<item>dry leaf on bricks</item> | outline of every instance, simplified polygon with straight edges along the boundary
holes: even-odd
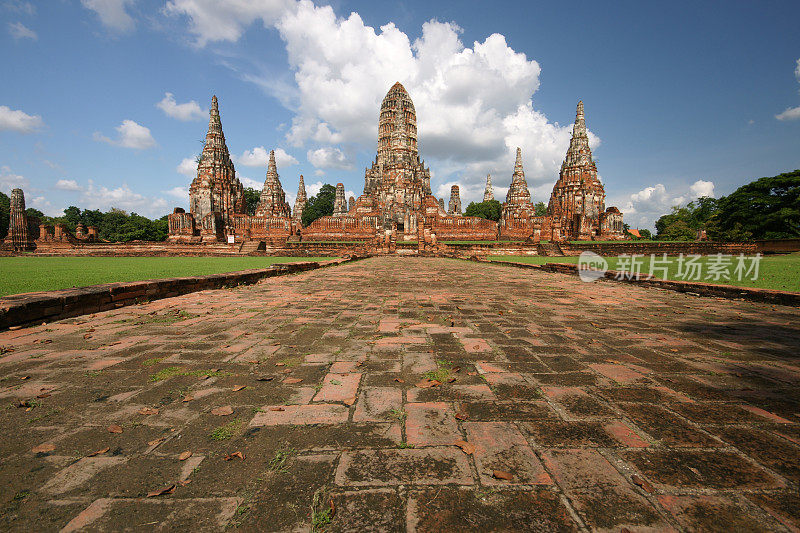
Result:
[[[175,483],[147,493],[147,497],[155,497],[160,496],[166,494],[170,494],[174,492],[176,487]]]
[[[243,453],[239,451],[229,454],[224,455],[224,460],[229,461],[236,458],[243,460],[245,459],[245,457]]]
[[[475,452],[475,446],[467,441],[459,440],[453,443],[454,445],[459,447],[465,454],[470,455]]]
[[[496,478],[496,479],[500,479],[509,481],[513,480],[513,475],[510,473],[505,471],[499,470],[493,470],[492,476]]]
[[[109,451],[110,449],[110,447],[106,447],[106,448],[101,449],[91,453],[86,456],[89,457],[94,457],[98,455],[103,454]]]

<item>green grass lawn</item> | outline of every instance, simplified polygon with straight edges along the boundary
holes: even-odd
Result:
[[[713,261],[713,256],[705,256],[699,261],[702,265],[702,279],[696,280],[703,282],[725,284],[740,286],[800,292],[800,253],[793,254],[762,256],[757,280],[748,279],[753,275],[749,275],[739,281],[734,274],[737,256],[732,257],[732,265],[729,270],[731,279],[705,279],[709,262]],[[488,256],[490,260],[522,262],[533,264],[556,263],[578,263],[578,256],[558,257],[532,256],[495,256]],[[678,256],[670,256],[668,275],[666,279],[676,280],[695,281],[677,277],[678,269]],[[605,258],[608,262],[610,270],[618,270],[618,258],[614,256]],[[643,267],[639,270],[643,273],[649,273],[650,255],[641,258]],[[656,277],[663,278],[662,272],[653,272]],[[657,255],[656,259],[661,260]]]
[[[328,257],[53,257],[18,256],[14,257],[0,257],[0,296],[22,293],[79,287],[104,283],[214,274],[268,267],[273,264],[301,261],[312,261],[332,259]]]

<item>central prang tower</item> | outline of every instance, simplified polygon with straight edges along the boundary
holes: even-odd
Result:
[[[364,192],[356,206],[357,210],[381,212],[383,225],[387,229],[395,225],[405,233],[416,234],[416,214],[424,197],[431,194],[430,181],[430,173],[419,156],[417,141],[417,123],[414,105],[403,85],[397,82],[390,89],[381,104],[378,128],[378,148],[376,157],[371,167],[366,170]]]
[[[593,160],[586,127],[583,101],[578,101],[576,116],[571,141],[550,199],[548,209],[550,216],[561,224],[561,230],[564,238],[576,240],[592,239],[604,235],[609,238],[621,238],[624,234],[621,214],[617,208],[606,209],[604,188],[598,177],[597,167]]]
[[[218,213],[221,217],[221,224],[229,225],[232,215],[245,213],[243,186],[236,177],[235,169],[227,147],[222,127],[217,97],[212,96],[209,125],[202,153],[198,162],[197,175],[190,186],[190,211],[195,218],[198,226],[205,223],[203,218],[212,213]]]

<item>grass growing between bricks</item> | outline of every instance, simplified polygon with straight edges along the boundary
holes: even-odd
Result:
[[[444,360],[438,359],[437,358],[436,362],[438,369],[434,371],[429,371],[424,374],[424,377],[430,380],[433,380],[441,382],[445,382],[450,376],[451,370],[453,366],[452,362]]]
[[[323,490],[318,490],[313,494],[311,509],[311,529],[312,533],[321,531],[333,520],[333,511],[332,504],[326,501],[328,498]]]
[[[0,257],[0,269],[5,275],[0,278],[0,296],[30,292],[54,290],[116,282],[125,282],[226,273],[243,270],[267,268],[274,264],[329,260],[333,257],[116,257],[41,257],[29,256]]]
[[[284,448],[276,451],[274,456],[268,463],[267,467],[270,471],[284,473],[288,471],[286,464],[287,460],[292,456],[296,454],[296,450],[293,448]]]
[[[221,441],[231,439],[239,430],[244,422],[240,419],[236,419],[224,425],[216,428],[209,435],[212,440]]]

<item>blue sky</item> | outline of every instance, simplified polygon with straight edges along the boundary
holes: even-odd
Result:
[[[240,178],[247,186],[263,184],[268,150],[277,149],[280,178],[291,201],[302,173],[311,195],[321,183],[341,182],[357,196],[363,188],[364,169],[375,156],[379,102],[395,80],[404,83],[417,107],[421,154],[431,168],[434,192],[443,197],[453,183],[461,184],[463,201],[480,200],[487,171],[492,173],[496,196],[504,195],[512,174],[515,146],[522,146],[527,178],[535,200],[547,201],[568,144],[577,101],[583,99],[598,168],[606,187],[608,205],[619,205],[632,227],[648,227],[671,206],[704,194],[724,195],[750,180],[800,168],[800,5],[796,2],[571,2],[566,5],[532,2],[366,2],[342,0],[326,4],[292,0],[54,0],[48,1],[0,0],[0,39],[4,52],[4,78],[0,86],[0,191],[23,186],[29,204],[55,216],[69,205],[106,210],[112,206],[156,217],[188,204],[188,188],[207,125],[207,111],[212,94],[219,96],[224,130]]]

